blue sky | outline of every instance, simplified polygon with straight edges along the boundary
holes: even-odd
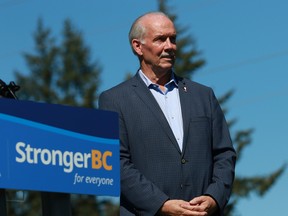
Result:
[[[213,88],[217,96],[221,96],[229,90],[234,89],[235,93],[228,103],[229,112],[226,119],[237,118],[239,122],[231,129],[236,130],[254,128],[251,145],[245,149],[243,157],[237,166],[237,175],[248,176],[269,174],[288,161],[287,145],[288,99],[288,87],[287,83],[288,73],[288,30],[287,26],[288,18],[288,0],[244,0],[240,1],[218,0],[190,0],[172,1],[167,1],[178,16],[178,24],[189,27],[189,33],[196,39],[197,48],[202,52],[201,56],[207,61],[206,65],[195,73],[194,80]],[[37,18],[42,17],[45,26],[51,28],[53,35],[59,39],[63,25],[63,21],[68,18],[82,32],[87,45],[92,48],[93,60],[98,60],[103,69],[101,76],[102,83],[100,90],[105,90],[123,81],[127,72],[135,72],[138,67],[137,59],[132,53],[129,46],[127,34],[134,19],[145,12],[157,10],[157,2],[153,0],[147,1],[125,0],[121,1],[111,0],[100,1],[92,0],[0,0],[0,33],[1,37],[0,64],[1,79],[8,83],[14,79],[13,71],[17,70],[27,75],[28,70],[20,53],[27,52],[32,52],[34,47],[33,34],[36,28]],[[288,190],[287,170],[272,189],[262,199],[254,195],[242,201],[238,206],[238,213],[244,216],[267,215],[282,215],[286,210],[286,206]]]

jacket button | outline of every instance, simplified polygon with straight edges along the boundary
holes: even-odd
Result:
[[[183,164],[187,163],[186,162],[186,161],[183,157],[181,160],[182,165]]]

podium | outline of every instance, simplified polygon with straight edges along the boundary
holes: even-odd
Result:
[[[6,216],[7,202],[5,194],[5,189],[13,189],[37,191],[41,191],[42,201],[42,212],[43,216],[67,216],[71,215],[70,201],[70,194],[81,194],[105,196],[120,196],[119,139],[118,117],[116,113],[112,112],[93,109],[72,107],[68,106],[7,99],[1,98],[0,105],[0,185],[0,215]]]

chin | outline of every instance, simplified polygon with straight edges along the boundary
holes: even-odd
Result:
[[[172,64],[164,64],[166,65],[162,65],[162,68],[166,70],[171,70],[172,69],[174,65]]]
[[[171,72],[172,68],[173,67],[162,67],[157,71],[160,72],[163,74],[166,74]]]

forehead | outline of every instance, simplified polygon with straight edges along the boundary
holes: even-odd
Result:
[[[164,16],[158,15],[152,15],[143,20],[143,24],[145,25],[147,33],[147,35],[169,35],[176,35],[176,31],[174,25],[171,20]]]

